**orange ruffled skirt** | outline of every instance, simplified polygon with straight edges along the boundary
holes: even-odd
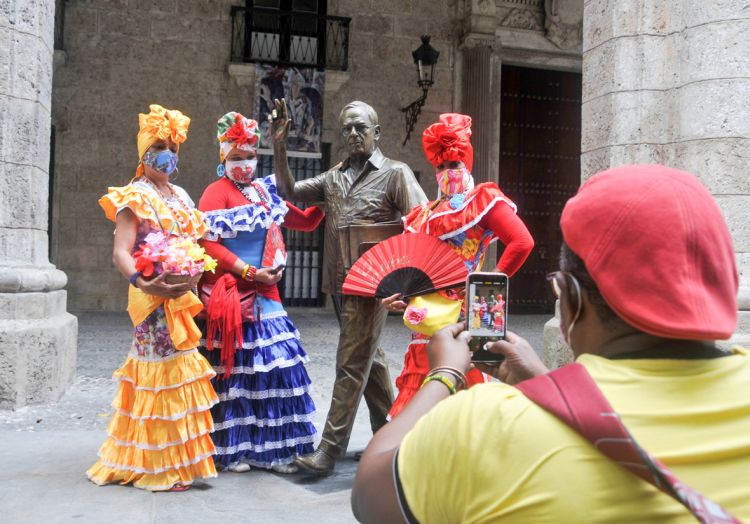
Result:
[[[209,478],[217,476],[212,457],[215,450],[210,434],[214,427],[209,409],[219,401],[209,381],[216,374],[207,361],[196,349],[179,351],[161,359],[141,358],[131,353],[123,366],[114,373],[114,378],[120,382],[113,404],[114,413],[107,430],[108,437],[98,452],[99,459],[87,472],[88,479],[99,485],[111,483],[132,484],[138,488],[154,491],[169,490],[177,484],[190,485],[197,478]]]
[[[388,414],[391,419],[403,410],[408,403],[417,393],[430,369],[427,353],[425,349],[426,345],[429,341],[429,337],[420,334],[414,333],[405,355],[403,370],[395,382],[399,392]],[[478,370],[473,368],[466,375],[468,387],[485,382],[485,376]]]

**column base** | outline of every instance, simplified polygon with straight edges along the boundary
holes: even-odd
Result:
[[[0,293],[0,373],[0,409],[14,409],[28,405],[58,400],[75,379],[77,340],[77,318],[65,311],[66,293],[63,289],[51,292],[25,293]]]

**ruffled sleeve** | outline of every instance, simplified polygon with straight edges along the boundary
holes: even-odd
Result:
[[[479,224],[482,220],[496,205],[507,206],[514,214],[518,207],[493,183],[483,183],[472,189],[466,196],[456,195],[449,200],[441,202],[436,208],[429,209],[434,205],[434,201],[414,208],[409,214],[403,217],[404,227],[406,231],[414,233],[419,232],[434,235],[444,240],[460,234],[465,231]]]
[[[196,209],[185,210],[181,208],[174,210],[170,209],[159,196],[135,183],[126,186],[108,188],[108,193],[99,199],[99,204],[102,208],[107,219],[115,222],[117,214],[124,209],[130,209],[140,221],[150,221],[154,228],[176,232],[181,231],[196,239],[202,238],[207,229],[204,219],[203,213]]]
[[[239,232],[245,231],[250,232],[257,228],[268,229],[272,223],[280,225],[284,222],[284,218],[288,211],[288,207],[285,201],[278,195],[274,175],[259,180],[269,198],[268,208],[258,203],[252,203],[227,209],[219,209],[206,212],[206,219],[208,226],[208,232],[205,239],[213,241],[223,238],[235,238]]]
[[[469,229],[479,224],[486,215],[497,205],[510,207],[515,214],[517,206],[506,196],[502,193],[497,185],[493,183],[483,183],[472,189],[461,203],[457,203],[452,199],[448,204],[437,209],[429,218],[426,225],[427,229],[438,233],[439,237],[444,240],[460,234]]]

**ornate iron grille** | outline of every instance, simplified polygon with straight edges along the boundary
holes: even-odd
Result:
[[[287,251],[287,265],[279,285],[279,291],[285,306],[298,307],[322,307],[325,303],[325,295],[321,292],[323,252],[323,223],[314,231],[309,233],[282,228]],[[323,159],[289,157],[290,168],[296,180],[302,180],[316,176],[327,169],[330,152],[330,144],[323,144]],[[273,155],[259,155],[260,176],[265,176],[274,172]],[[309,206],[302,204],[294,204],[303,209]]]
[[[231,11],[232,26],[231,62],[258,62],[286,66],[304,66],[346,71],[348,65],[349,28],[351,17],[324,16],[313,13],[287,11],[257,7],[249,10],[242,6],[232,6]]]

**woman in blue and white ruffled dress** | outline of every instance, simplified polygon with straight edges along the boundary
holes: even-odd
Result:
[[[200,285],[200,294],[206,305],[205,344],[200,349],[218,374],[212,381],[221,402],[212,409],[215,429],[212,436],[216,449],[214,460],[218,467],[235,472],[249,471],[252,466],[290,474],[297,469],[292,463],[296,456],[311,453],[316,432],[312,419],[315,407],[309,394],[310,380],[304,365],[308,358],[299,341],[299,333],[282,306],[277,288],[283,269],[285,253],[280,226],[305,231],[315,230],[324,215],[318,208],[298,209],[277,196],[274,176],[256,178],[256,150],[259,134],[257,122],[232,111],[217,121],[221,163],[217,171],[221,178],[206,188],[198,207],[205,212],[209,229],[202,246],[219,262],[215,275],[206,274]]]

